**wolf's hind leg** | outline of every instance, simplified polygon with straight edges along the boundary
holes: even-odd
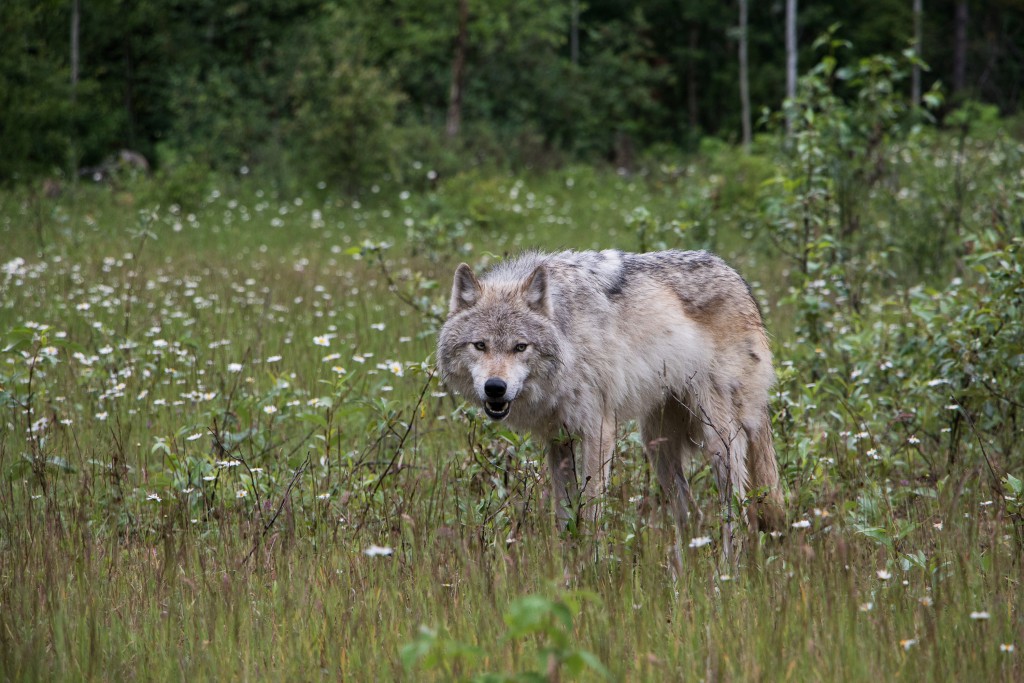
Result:
[[[735,564],[738,558],[733,547],[734,539],[733,500],[744,498],[747,488],[746,462],[748,446],[747,432],[729,409],[730,404],[716,393],[709,393],[702,397],[698,405],[699,417],[703,427],[704,447],[711,463],[719,493],[719,499],[723,517],[722,524],[723,552],[725,560]]]
[[[785,509],[776,455],[772,438],[770,419],[766,407],[753,419],[753,428],[748,427],[746,431],[749,444],[747,455],[747,466],[750,490],[757,494],[747,510],[749,527],[754,531],[763,530],[780,530],[784,527],[785,517]]]
[[[670,559],[677,577],[682,569],[681,547],[686,542],[689,529],[689,515],[693,513],[698,527],[702,520],[702,515],[693,498],[684,469],[691,460],[697,449],[691,438],[692,418],[689,409],[673,398],[668,400],[663,407],[642,421],[641,433],[645,446],[645,453],[655,473],[662,491],[668,502],[676,530],[676,542],[671,551]]]

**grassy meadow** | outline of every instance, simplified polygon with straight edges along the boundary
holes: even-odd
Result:
[[[24,188],[0,195],[0,680],[1005,680],[1024,680],[1021,549],[1024,406],[1024,256],[1024,145],[1002,136],[919,135],[880,149],[883,177],[869,181],[764,142],[750,157],[720,145],[628,174],[582,166],[527,174],[479,168],[439,177],[419,161],[355,199],[316,185],[284,192],[245,177],[176,190],[148,178],[66,188],[56,199]],[[622,425],[606,515],[596,524],[558,534],[553,526],[542,450],[449,396],[432,372],[434,342],[455,264],[481,265],[525,248],[713,248],[751,280],[773,338],[780,381],[771,407],[787,496],[785,533],[747,539],[738,567],[722,564],[714,483],[704,462],[693,462],[691,480],[706,513],[674,581],[667,565],[672,529],[633,424]]]

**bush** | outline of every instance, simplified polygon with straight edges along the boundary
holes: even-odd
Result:
[[[393,168],[396,148],[396,119],[398,107],[403,97],[393,86],[387,74],[378,68],[363,64],[344,39],[315,41],[310,48],[298,61],[289,93],[293,116],[286,129],[288,139],[294,143],[291,155],[298,174],[317,180],[323,180],[352,193],[376,180]]]

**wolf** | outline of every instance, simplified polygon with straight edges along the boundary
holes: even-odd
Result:
[[[601,513],[600,498],[607,488],[618,423],[630,419],[638,421],[647,457],[670,508],[677,532],[676,558],[685,539],[690,515],[702,519],[685,476],[689,462],[701,450],[710,459],[723,511],[723,553],[732,553],[731,501],[751,497],[746,513],[753,528],[781,526],[783,501],[768,411],[769,393],[775,378],[770,347],[758,304],[744,279],[719,257],[704,251],[665,251],[639,254],[607,250],[551,253],[529,252],[502,262],[478,277],[465,262],[455,270],[448,315],[438,337],[437,367],[447,388],[480,406],[487,415],[546,442],[557,521],[563,526],[576,516],[594,521]],[[581,463],[573,456],[578,443]]]

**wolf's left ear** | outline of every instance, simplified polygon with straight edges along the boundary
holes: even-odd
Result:
[[[456,269],[450,303],[449,316],[474,306],[479,299],[482,292],[482,286],[469,265],[463,263]]]
[[[524,287],[524,297],[527,304],[530,309],[550,317],[552,311],[548,286],[548,276],[546,266],[540,265],[533,272],[527,280]]]

